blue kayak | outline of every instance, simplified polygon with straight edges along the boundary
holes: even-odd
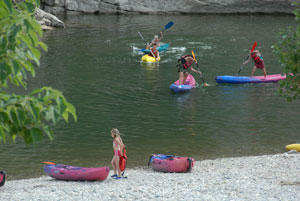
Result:
[[[183,85],[171,84],[170,87],[171,90],[176,93],[180,92],[184,92],[189,91],[193,88],[195,88],[189,85]]]
[[[255,83],[261,83],[278,82],[279,80],[283,80],[287,77],[284,75],[279,74],[276,74],[272,75],[267,75],[266,77],[262,76],[251,76],[253,77],[245,76],[230,76],[226,75],[220,76],[216,76],[216,78],[215,78],[217,83],[223,83],[236,84]]]
[[[196,84],[196,82],[194,78],[191,74],[189,74],[184,84],[185,85],[179,85],[179,80],[178,80],[171,84],[169,88],[174,92],[177,93],[181,92],[185,92],[189,91],[194,88],[195,88]]]
[[[168,43],[161,43],[161,45],[156,49],[160,52],[165,51],[167,50],[169,46]],[[140,51],[144,52],[145,54],[149,54],[150,52],[150,50],[148,49],[142,48]]]

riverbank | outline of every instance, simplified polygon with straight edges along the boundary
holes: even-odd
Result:
[[[125,172],[128,178],[124,179],[116,180],[108,178],[103,182],[68,182],[55,180],[45,176],[38,178],[23,180],[7,181],[4,187],[0,188],[0,200],[107,200],[220,200],[289,200],[287,201],[299,200],[300,196],[300,172],[298,166],[300,158],[300,154],[286,154],[281,154],[247,157],[227,158],[223,158],[212,160],[197,161],[192,173],[179,174],[154,172],[151,168],[144,167],[129,169]]]

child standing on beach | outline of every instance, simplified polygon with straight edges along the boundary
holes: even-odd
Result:
[[[120,156],[124,156],[123,155],[122,151],[125,146],[124,145],[122,139],[121,139],[119,130],[117,128],[113,128],[111,131],[111,135],[113,139],[113,145],[114,155],[111,162],[112,166],[114,170],[114,174],[110,177],[117,179],[120,179],[121,177],[121,172],[119,163],[120,157]]]

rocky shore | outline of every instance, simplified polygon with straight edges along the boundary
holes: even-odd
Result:
[[[197,161],[192,172],[179,174],[173,173],[162,173],[153,171],[151,168],[145,167],[133,168],[126,171],[127,178],[116,180],[109,177],[104,182],[70,182],[54,180],[46,176],[38,178],[23,180],[7,181],[5,185],[0,188],[0,200],[61,200],[127,200],[190,200],[248,200],[263,201],[268,200],[295,201],[300,199],[300,172],[299,167],[300,154],[296,153],[292,154],[281,154],[247,157],[227,158],[223,158],[212,160]]]
[[[158,0],[154,0],[150,1],[146,0],[42,0],[42,9],[50,13],[54,14],[71,11],[100,14],[112,13],[117,14],[168,14],[227,14],[238,13],[243,14],[260,13],[264,13],[268,14],[273,13],[292,13],[293,9],[291,5],[293,1],[299,2],[299,0],[225,0],[172,0],[166,0],[162,1]]]
[[[55,28],[61,28],[65,27],[64,23],[55,16],[59,14],[66,14],[69,12],[92,14],[160,14],[167,15],[165,14],[179,15],[202,14],[292,14],[294,9],[291,3],[296,2],[300,3],[300,0],[229,0],[225,1],[219,0],[187,0],[189,1],[182,0],[178,1],[170,0],[159,1],[159,0],[150,1],[142,0],[69,0],[41,0],[41,9],[37,9],[36,13],[37,19],[42,26],[44,30]]]

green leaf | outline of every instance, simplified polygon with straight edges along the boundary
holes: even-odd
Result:
[[[11,0],[4,0],[5,3],[7,8],[8,9],[11,14],[12,12],[12,7],[13,9],[12,2]]]
[[[30,130],[31,134],[33,143],[40,141],[41,141],[43,135],[41,130],[37,128],[33,128]]]
[[[32,135],[31,134],[30,130],[25,130],[23,134],[23,137],[26,144],[30,144],[33,143]]]
[[[43,34],[43,32],[41,26],[41,25],[34,20],[33,21],[32,19],[31,24],[34,29],[39,35],[41,38]]]
[[[9,117],[11,121],[15,126],[19,126],[20,125],[18,121],[17,115],[15,109],[11,109],[9,112]]]
[[[77,121],[76,110],[74,106],[70,103],[67,103],[67,108],[66,112],[68,112],[72,114],[75,121],[76,123]]]
[[[5,135],[3,127],[0,125],[0,143],[2,140],[5,144],[6,140],[6,135]]]
[[[44,126],[43,129],[46,134],[51,141],[53,141],[54,137],[53,132],[48,126]]]
[[[48,48],[46,44],[42,42],[39,42],[39,46],[45,51],[48,51]]]
[[[36,6],[31,2],[27,2],[25,1],[24,3],[26,7],[28,12],[30,13],[34,13],[35,11]]]

